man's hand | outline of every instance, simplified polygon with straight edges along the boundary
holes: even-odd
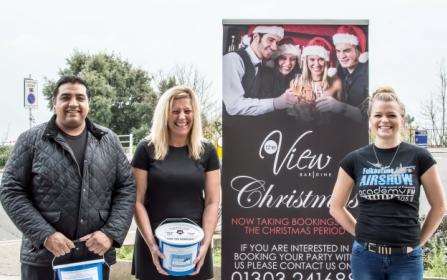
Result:
[[[56,257],[58,257],[66,254],[70,252],[75,247],[74,243],[63,234],[59,232],[55,232],[46,239],[44,243],[44,247],[48,250]]]
[[[273,103],[275,110],[280,110],[293,107],[294,104],[297,103],[298,99],[297,98],[294,94],[294,91],[289,89],[287,89],[282,95],[273,99]]]
[[[90,251],[98,255],[102,256],[111,248],[112,244],[112,239],[110,238],[105,234],[101,231],[98,230],[79,239],[81,241],[85,241],[86,246],[89,250]]]
[[[318,98],[316,101],[316,110],[319,112],[329,112],[338,113],[336,114],[342,113],[345,109],[346,104],[343,103],[335,99],[334,97],[330,96],[325,96]]]

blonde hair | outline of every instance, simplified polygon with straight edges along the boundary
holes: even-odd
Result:
[[[307,57],[309,56],[303,56],[302,59],[302,75],[300,76],[300,80],[301,84],[305,84],[310,85],[312,84],[312,78],[309,67],[308,66]],[[322,84],[323,90],[326,90],[331,84],[331,82],[328,75],[328,67],[329,63],[326,61],[324,61],[324,71],[322,77]]]
[[[190,98],[193,114],[192,126],[187,138],[187,143],[189,155],[192,159],[197,160],[199,159],[204,150],[202,144],[203,137],[201,115],[200,109],[197,96],[191,88],[184,86],[174,86],[162,94],[155,108],[150,134],[148,135],[149,143],[154,145],[154,158],[157,160],[163,160],[167,154],[169,149],[169,138],[168,117],[171,111],[174,100],[185,98]]]
[[[374,91],[371,98],[370,97],[370,101],[368,109],[368,116],[370,116],[371,115],[372,107],[375,101],[394,102],[396,102],[399,106],[401,113],[401,117],[405,117],[406,112],[405,111],[405,107],[403,103],[400,100],[392,87],[388,86],[381,86]]]

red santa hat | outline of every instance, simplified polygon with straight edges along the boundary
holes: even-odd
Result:
[[[283,43],[279,45],[277,49],[273,54],[271,60],[267,61],[266,65],[272,68],[274,67],[274,63],[275,59],[276,59],[282,55],[289,54],[296,56],[298,64],[300,62],[301,52],[300,46],[299,45],[295,45],[292,41],[287,41],[287,43]]]
[[[297,57],[298,61],[300,59],[301,51],[300,46],[289,43],[285,43],[278,46],[277,50],[273,53],[272,59],[275,59],[282,55],[289,54],[290,54]]]
[[[345,43],[357,46],[360,51],[359,62],[364,63],[368,61],[368,54],[366,50],[366,37],[363,31],[360,27],[356,26],[348,25],[343,25],[338,28],[336,32],[333,36],[333,41],[334,45],[341,43]]]
[[[251,27],[248,33],[242,37],[242,43],[247,46],[251,43],[252,35],[256,33],[270,34],[279,37],[279,41],[280,40],[284,37],[284,28],[280,26],[265,26],[259,25],[252,28]]]
[[[327,62],[329,63],[328,74],[332,78],[336,73],[337,72],[335,67],[333,67],[334,64],[331,58],[333,57],[332,55],[334,50],[331,44],[325,39],[321,37],[313,37],[307,44],[303,49],[302,54],[302,59],[304,60],[307,56],[312,55],[314,55],[322,58]]]

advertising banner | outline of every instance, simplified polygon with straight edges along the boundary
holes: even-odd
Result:
[[[367,109],[368,103],[368,21],[344,22],[309,22],[299,23],[240,21],[223,21],[223,78],[222,82],[223,106],[223,162],[222,279],[237,280],[259,279],[264,280],[310,280],[351,279],[349,266],[352,238],[329,214],[330,197],[337,174],[340,160],[349,152],[368,143]],[[358,202],[354,195],[348,202],[348,209],[355,214]]]

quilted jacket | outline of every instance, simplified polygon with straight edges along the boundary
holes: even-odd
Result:
[[[121,247],[132,219],[135,199],[135,184],[128,161],[117,137],[112,131],[94,124],[86,119],[88,132],[83,172],[82,177],[72,150],[64,140],[55,123],[55,115],[49,122],[35,127],[21,134],[5,167],[0,190],[0,198],[4,209],[23,235],[20,262],[38,266],[49,266],[54,256],[42,246],[46,238],[58,230],[73,241],[98,229],[113,239],[113,246],[105,255],[106,263],[115,264],[115,247]],[[74,253],[81,257],[87,254],[85,247]]]

